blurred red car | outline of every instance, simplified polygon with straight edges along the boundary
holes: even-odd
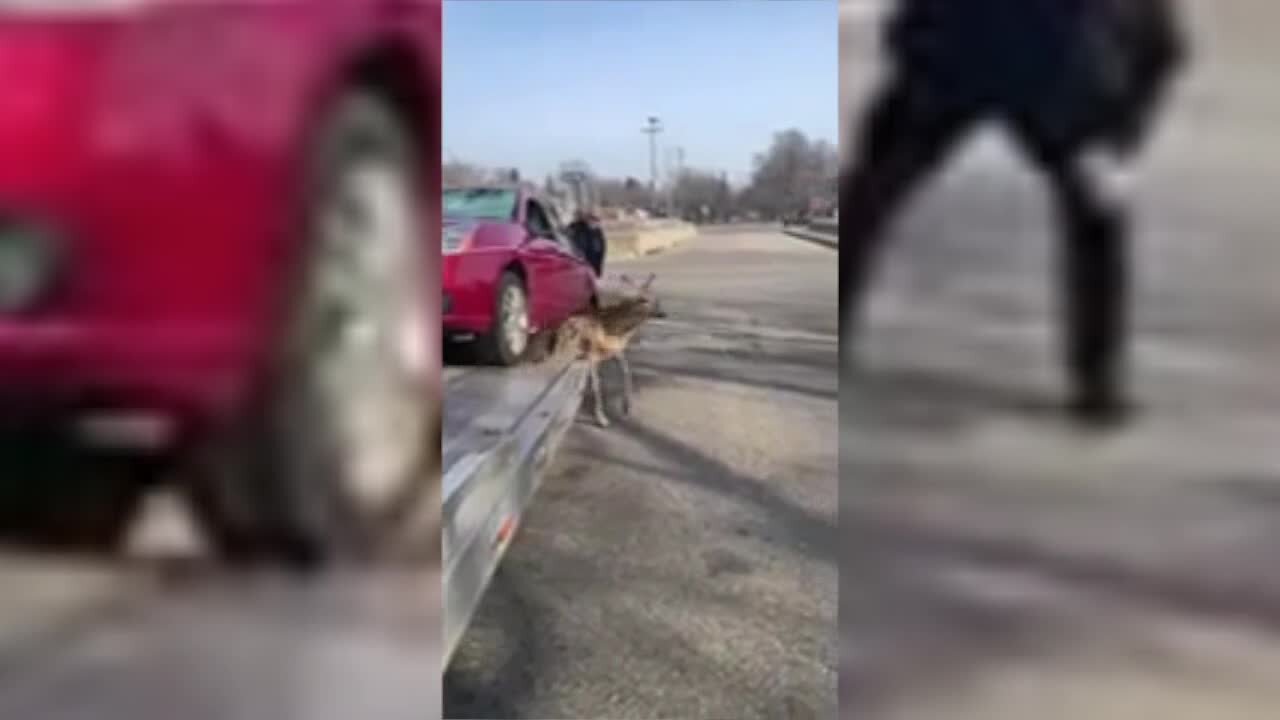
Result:
[[[440,0],[301,0],[273,3],[166,0],[29,0],[0,4],[0,416],[8,438],[45,428],[82,446],[126,458],[127,472],[110,476],[119,506],[91,535],[116,538],[142,485],[161,469],[180,479],[209,535],[228,553],[317,561],[375,554],[395,544],[407,501],[422,494],[419,461],[431,444],[429,397],[438,393],[438,290]],[[87,476],[67,479],[97,493],[108,478],[103,465],[89,464]],[[0,468],[11,483],[19,470]]]
[[[450,340],[475,340],[484,359],[502,365],[514,365],[529,354],[535,340],[596,300],[595,272],[575,245],[571,242],[552,205],[527,188],[488,186],[446,189],[443,194],[443,327]]]

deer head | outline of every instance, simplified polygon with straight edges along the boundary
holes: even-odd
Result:
[[[656,278],[656,273],[650,273],[643,283],[638,284],[628,275],[621,275],[621,281],[626,285],[635,289],[637,293],[634,302],[640,307],[647,311],[648,318],[664,318],[668,316],[662,309],[659,301],[650,288]]]
[[[656,277],[656,273],[650,273],[643,284],[637,285],[633,279],[628,275],[624,274],[620,277],[623,283],[638,290],[642,293],[647,293],[649,289]]]

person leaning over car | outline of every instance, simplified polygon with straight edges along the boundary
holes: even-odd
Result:
[[[598,277],[602,275],[604,261],[606,253],[606,240],[598,217],[588,210],[581,209],[575,212],[574,220],[568,228],[571,238],[575,245],[584,256]]]

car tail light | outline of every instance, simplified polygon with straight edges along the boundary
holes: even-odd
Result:
[[[51,232],[36,225],[0,221],[0,313],[13,314],[31,309],[47,296],[53,285],[58,263],[56,241]]]

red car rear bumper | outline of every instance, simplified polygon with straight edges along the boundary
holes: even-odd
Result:
[[[235,407],[240,400],[245,368],[243,339],[194,328],[129,327],[103,323],[43,322],[33,325],[0,320],[0,420],[25,421],[36,419],[69,422],[98,418],[148,418],[171,425],[175,433],[198,422],[212,421]]]

